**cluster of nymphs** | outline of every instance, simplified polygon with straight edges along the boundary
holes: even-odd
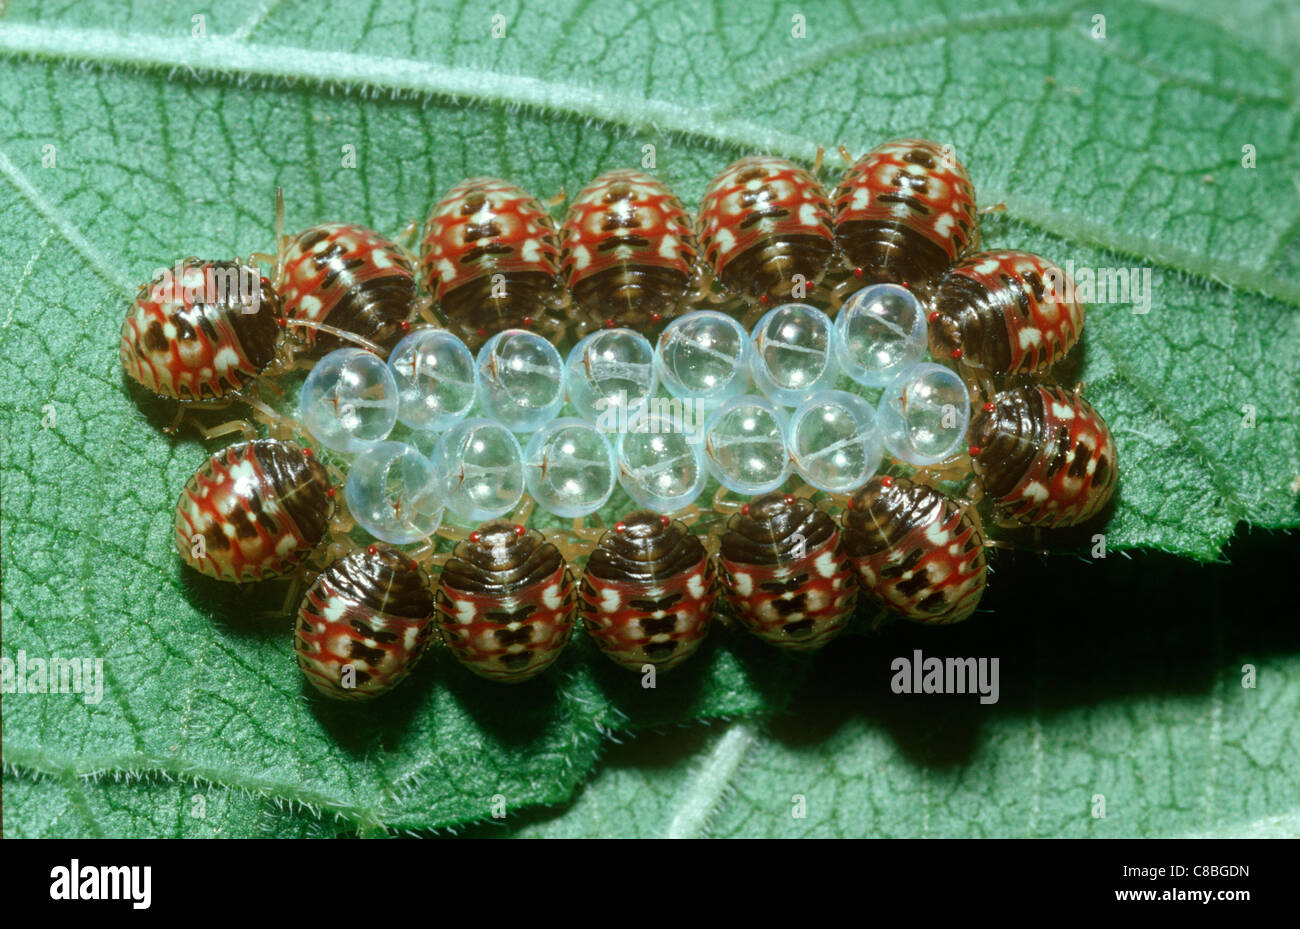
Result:
[[[1086,401],[1054,384],[1048,372],[1080,340],[1084,310],[1060,268],[1028,252],[981,252],[973,186],[950,150],[914,138],[880,145],[851,166],[832,198],[804,167],[763,155],[735,161],[710,184],[694,219],[660,180],[636,171],[608,171],[576,196],[559,230],[539,201],[507,182],[484,177],[457,184],[429,215],[418,258],[372,230],[349,224],[316,225],[246,263],[189,260],[142,288],[123,325],[120,354],[127,376],[190,413],[243,401],[272,434],[262,439],[247,421],[203,431],[209,437],[238,429],[246,439],[215,454],[189,479],[175,510],[175,542],[183,560],[206,576],[239,583],[300,575],[310,584],[295,621],[299,666],[317,690],[344,700],[382,695],[406,676],[436,636],[474,673],[507,683],[531,679],[552,664],[578,621],[613,661],[632,669],[672,669],[699,648],[721,593],[737,623],[774,646],[816,650],[845,627],[860,597],[900,618],[933,625],[960,622],[976,610],[987,576],[979,498],[1006,526],[1044,528],[1084,523],[1106,507],[1119,477],[1110,430]],[[258,388],[313,358],[292,419],[266,405]],[[617,482],[642,508],[608,529],[582,524],[608,501]],[[576,522],[572,530],[528,530],[524,513],[532,504]],[[689,528],[708,475],[721,485],[700,535]],[[951,497],[935,484],[963,480],[972,499]],[[450,556],[434,556],[434,533],[457,540]],[[445,510],[460,518],[470,532],[443,523]],[[380,544],[355,544],[356,525]],[[389,438],[399,421],[409,439]]]

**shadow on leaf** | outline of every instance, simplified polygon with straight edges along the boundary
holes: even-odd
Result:
[[[822,744],[850,717],[864,717],[892,737],[900,751],[918,765],[941,768],[966,763],[977,749],[988,720],[1036,718],[1044,722],[1045,738],[1051,738],[1051,717],[1108,702],[1122,704],[1142,695],[1176,699],[1206,697],[1220,681],[1238,687],[1244,663],[1266,668],[1270,655],[1300,652],[1300,625],[1296,624],[1289,585],[1277,582],[1293,570],[1295,542],[1287,533],[1239,534],[1227,551],[1230,563],[1205,565],[1153,552],[1127,558],[1113,554],[1103,561],[1041,556],[1026,552],[999,552],[981,610],[964,624],[933,629],[898,621],[872,635],[843,637],[823,653],[789,711],[771,722],[772,737],[792,747]],[[998,702],[982,705],[977,694],[896,694],[891,687],[894,660],[913,657],[918,648],[924,658],[995,657],[999,660]]]

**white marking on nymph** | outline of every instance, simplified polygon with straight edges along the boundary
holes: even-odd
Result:
[[[250,484],[256,481],[256,471],[253,464],[250,460],[244,460],[235,463],[229,470],[230,477],[235,484]]]
[[[943,522],[935,521],[926,526],[925,533],[926,539],[936,547],[947,545],[952,535],[944,528]]]
[[[238,366],[240,362],[238,354],[231,347],[224,347],[215,356],[214,361],[218,369],[224,372]]]
[[[308,319],[313,320],[318,316],[322,308],[322,304],[318,297],[310,295],[304,295],[298,304],[301,311]]]
[[[1036,502],[1041,502],[1049,498],[1049,493],[1047,487],[1039,482],[1033,481],[1026,486],[1023,493],[1025,497]]]

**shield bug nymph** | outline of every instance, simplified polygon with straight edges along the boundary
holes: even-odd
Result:
[[[983,527],[975,510],[926,485],[887,475],[873,478],[853,495],[843,517],[845,550],[857,570],[861,590],[881,606],[910,621],[931,625],[952,624],[966,619],[975,611],[985,588],[987,573]]]
[[[589,635],[615,663],[635,671],[647,662],[663,672],[679,665],[698,650],[712,622],[716,595],[714,564],[699,539],[681,522],[647,511],[636,511],[603,534],[588,562],[580,588],[579,611]]]
[[[401,552],[384,544],[356,550],[332,562],[316,579],[302,600],[296,625],[295,648],[300,668],[307,680],[322,694],[337,700],[363,701],[388,693],[406,678],[425,654],[433,631],[433,600],[429,579],[417,562]]]
[[[841,632],[853,614],[858,588],[841,542],[840,532],[831,517],[804,498],[773,491],[745,505],[729,521],[720,543],[719,560],[721,587],[738,621],[761,639],[779,647],[798,650],[819,649]]]
[[[1062,527],[1084,522],[1100,512],[1112,498],[1118,479],[1115,442],[1107,425],[1087,401],[1054,385],[1036,384],[1002,390],[973,418],[969,432],[974,471],[984,493],[993,499],[998,515],[1010,524],[1034,527]]]
[[[222,581],[243,582],[280,577],[295,571],[327,536],[335,510],[334,490],[326,470],[308,449],[288,440],[260,439],[237,443],[212,455],[190,478],[178,500],[175,511],[174,534],[176,547],[183,560],[197,571]]]
[[[458,545],[442,570],[436,598],[437,620],[444,639],[461,664],[480,676],[506,683],[522,682],[539,675],[556,660],[572,634],[577,594],[573,576],[559,550],[538,531],[498,520],[483,524]]]

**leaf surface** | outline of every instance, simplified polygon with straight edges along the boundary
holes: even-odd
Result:
[[[270,248],[273,188],[285,187],[291,227],[348,218],[395,234],[459,179],[488,172],[510,177],[543,196],[575,191],[602,170],[639,165],[653,145],[657,171],[693,207],[711,176],[736,155],[761,150],[806,160],[841,141],[856,153],[893,136],[922,135],[951,143],[972,173],[982,202],[1008,205],[983,219],[987,246],[1025,248],[1080,267],[1151,269],[1151,312],[1116,303],[1093,305],[1076,373],[1119,442],[1123,486],[1105,535],[1110,552],[1144,548],[1214,561],[1239,524],[1285,529],[1300,522],[1290,480],[1300,473],[1300,164],[1293,42],[1261,27],[1281,14],[1269,3],[1234,5],[916,3],[902,19],[888,3],[803,3],[807,38],[793,38],[791,10],[762,2],[700,11],[692,4],[427,4],[217,0],[199,22],[167,3],[12,3],[0,24],[0,385],[4,654],[103,657],[107,687],[98,705],[69,696],[6,696],[4,761],[63,786],[88,775],[126,771],[202,780],[323,814],[334,810],[357,828],[438,828],[482,819],[499,793],[512,809],[563,802],[598,759],[603,731],[781,709],[806,668],[726,637],[649,697],[582,644],[532,693],[473,682],[445,657],[429,663],[412,687],[373,710],[327,707],[302,691],[286,627],[248,618],[278,605],[281,590],[233,592],[183,572],[170,546],[171,504],[208,448],[160,434],[169,412],[126,391],[115,354],[121,317],[138,284],[186,254],[225,256]],[[43,832],[38,817],[12,819],[23,833]],[[1106,39],[1091,37],[1096,11],[1106,15]],[[137,815],[140,835],[167,824]],[[1242,167],[1243,145],[1255,147],[1256,167]],[[355,146],[357,167],[343,167],[345,146]]]

